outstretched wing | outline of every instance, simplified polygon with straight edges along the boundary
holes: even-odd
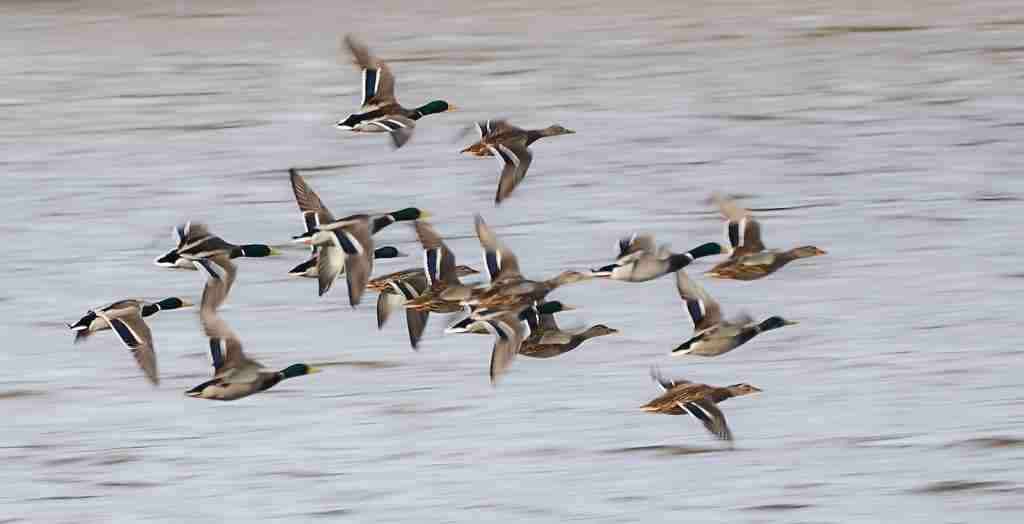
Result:
[[[424,250],[424,267],[428,286],[433,286],[442,282],[446,285],[459,284],[459,280],[456,274],[456,263],[455,256],[447,246],[438,232],[428,223],[417,219],[415,226],[417,236]]]
[[[523,180],[532,161],[532,154],[524,143],[505,144],[499,143],[494,145],[487,145],[488,149],[502,162],[502,169],[498,187],[495,197],[495,203],[499,204],[510,196],[519,183]]]
[[[156,359],[151,333],[147,325],[137,313],[133,316],[118,317],[110,318],[100,311],[96,314],[106,320],[121,341],[132,353],[138,364],[150,382],[155,385],[159,384]]]
[[[760,225],[748,210],[738,205],[733,199],[715,192],[712,196],[712,201],[717,205],[722,216],[726,219],[725,230],[725,235],[732,248],[731,257],[737,257],[763,251],[765,247],[761,239]]]
[[[490,377],[492,385],[496,385],[502,375],[506,372],[512,361],[518,352],[522,342],[526,335],[526,330],[524,325],[515,314],[506,314],[485,322],[485,327],[495,338],[490,364]]]
[[[701,421],[705,429],[721,440],[732,441],[733,437],[724,415],[711,399],[703,398],[696,401],[685,403],[680,403],[680,407],[684,409],[693,416]]]
[[[371,54],[366,46],[350,34],[345,36],[344,42],[353,57],[355,64],[362,70],[362,95],[361,104],[365,109],[370,110],[382,106],[395,103],[394,88],[394,78],[387,66]]]
[[[198,268],[204,270],[207,274],[208,278],[203,291],[201,302],[201,308],[217,309],[221,306],[228,296],[237,274],[237,266],[224,254],[211,259],[201,259],[193,262]]]
[[[688,277],[684,270],[678,270],[676,274],[677,291],[684,302],[694,325],[695,332],[700,332],[719,323],[722,318],[720,306],[700,285]]]
[[[492,286],[497,282],[522,277],[516,256],[499,240],[479,214],[475,218],[476,233],[484,252],[484,260]]]
[[[291,184],[298,207],[303,214],[307,232],[314,231],[318,228],[321,223],[329,223],[335,220],[333,216],[330,212],[324,205],[318,196],[306,182],[302,176],[294,168],[289,170]]]

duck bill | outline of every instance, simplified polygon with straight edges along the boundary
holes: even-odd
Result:
[[[786,320],[784,320],[783,323],[784,326],[789,326],[798,325],[799,323],[798,321]]]
[[[319,367],[309,366],[307,368],[307,374],[312,374],[319,373],[323,371],[323,369]]]
[[[276,248],[270,246],[269,251],[269,255],[267,256],[278,256],[282,255],[282,252]]]
[[[457,111],[460,109],[458,107],[452,104],[448,104],[448,108],[444,111],[447,112],[452,112]]]

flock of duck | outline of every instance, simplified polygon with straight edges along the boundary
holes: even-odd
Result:
[[[416,349],[431,313],[463,313],[462,318],[446,327],[445,333],[491,334],[494,340],[490,363],[490,381],[495,385],[517,355],[548,359],[572,350],[593,338],[618,332],[600,323],[581,332],[564,331],[557,325],[555,314],[573,308],[559,301],[547,301],[546,296],[560,287],[596,278],[639,283],[674,274],[677,290],[693,323],[694,335],[671,351],[673,355],[717,356],[730,352],[761,333],[797,323],[775,315],[758,322],[746,315],[726,320],[718,302],[683,269],[698,258],[722,255],[727,257],[705,274],[715,279],[754,280],[768,276],[794,260],[826,254],[812,245],[776,251],[763,246],[759,221],[732,199],[716,194],[711,196],[725,220],[725,243],[709,242],[683,253],[673,253],[664,246],[658,247],[652,235],[636,234],[621,240],[615,262],[590,271],[565,271],[548,280],[530,280],[521,273],[516,255],[502,242],[479,214],[475,226],[489,283],[464,284],[460,279],[479,273],[473,267],[456,264],[456,257],[419,208],[407,208],[383,215],[355,214],[336,219],[301,175],[292,168],[289,181],[306,229],[292,240],[311,247],[311,257],[290,271],[291,275],[318,279],[318,295],[323,296],[343,274],[351,307],[359,305],[366,290],[377,292],[376,316],[379,330],[396,310],[404,310],[410,345]],[[214,377],[185,392],[190,397],[215,400],[236,400],[271,388],[283,380],[319,372],[318,368],[300,362],[275,371],[245,356],[241,340],[218,314],[237,277],[235,258],[256,258],[281,254],[265,244],[235,245],[213,234],[202,224],[190,222],[175,227],[176,247],[154,261],[158,266],[204,271],[206,278],[199,307],[200,328],[209,342]],[[344,40],[362,74],[362,109],[336,125],[356,133],[389,133],[396,149],[406,144],[421,117],[454,109],[442,99],[408,110],[394,99],[394,78],[387,66],[350,35]],[[91,311],[69,326],[78,343],[97,331],[111,330],[132,353],[149,382],[160,383],[152,336],[144,319],[160,311],[193,306],[188,299],[173,297],[154,302],[128,298]],[[721,387],[665,378],[653,367],[651,376],[664,392],[641,408],[646,412],[694,416],[717,438],[732,441],[732,434],[717,404],[729,398],[760,392],[757,387],[744,383]],[[498,158],[502,166],[495,202],[502,203],[523,180],[533,158],[528,146],[540,138],[574,133],[558,124],[541,130],[523,130],[499,119],[476,123],[481,139],[461,152]],[[395,222],[411,222],[423,250],[423,267],[411,268],[372,278],[375,259],[404,256],[393,246],[375,248],[374,235]]]

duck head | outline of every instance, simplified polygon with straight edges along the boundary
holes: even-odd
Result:
[[[727,387],[727,388],[733,396],[740,396],[753,394],[758,393],[763,391],[759,388],[755,386],[746,383],[740,383],[738,384],[731,385]]]

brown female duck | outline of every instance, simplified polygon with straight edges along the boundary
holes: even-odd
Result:
[[[715,193],[712,197],[726,221],[725,230],[727,240],[731,246],[730,257],[710,269],[706,274],[714,278],[750,281],[762,278],[776,271],[794,260],[823,255],[827,253],[814,246],[802,246],[785,251],[777,250],[766,250],[761,238],[760,225],[749,211],[736,204],[734,200]]]
[[[481,140],[461,151],[476,156],[496,156],[502,161],[502,170],[494,203],[499,204],[509,196],[523,179],[532,161],[532,154],[528,148],[533,143],[541,138],[575,133],[575,131],[556,124],[543,129],[527,130],[513,126],[504,120],[485,120],[476,124]]]
[[[671,415],[691,415],[701,421],[707,431],[721,440],[732,441],[733,437],[724,415],[717,404],[730,398],[761,392],[760,388],[744,383],[736,384],[726,387],[718,387],[701,384],[682,379],[665,380],[655,367],[651,372],[653,380],[664,390],[662,394],[641,407],[642,411]]]

